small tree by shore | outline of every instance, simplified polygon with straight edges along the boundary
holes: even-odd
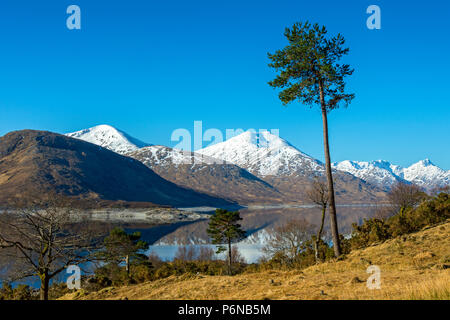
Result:
[[[217,254],[227,251],[228,255],[228,274],[232,276],[232,265],[233,261],[232,248],[231,244],[244,238],[246,233],[242,229],[238,221],[242,220],[239,211],[229,211],[222,209],[217,209],[214,215],[211,216],[207,232],[212,239],[212,243],[217,245]],[[223,245],[227,245],[227,248]]]
[[[108,263],[116,264],[117,266],[124,262],[128,279],[130,276],[130,263],[148,262],[148,257],[141,252],[149,248],[149,244],[141,239],[141,232],[136,232],[129,234],[124,230],[118,227],[117,227],[110,231],[109,235],[104,240],[104,249],[99,254],[100,258]]]

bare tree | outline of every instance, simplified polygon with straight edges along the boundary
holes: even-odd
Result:
[[[324,226],[325,217],[329,198],[328,190],[326,182],[323,181],[316,178],[306,192],[308,199],[321,208],[322,213],[320,226],[315,239],[314,244],[315,258],[316,262],[320,262],[319,253],[319,246]]]
[[[176,260],[184,261],[184,262],[196,260],[197,254],[196,248],[194,246],[190,245],[187,245],[183,246],[179,246],[174,258]]]
[[[40,300],[48,300],[50,280],[54,278],[70,265],[79,265],[94,260],[94,253],[99,242],[90,227],[83,221],[74,221],[74,214],[70,201],[63,197],[52,194],[47,196],[41,196],[35,200],[24,203],[16,203],[13,208],[0,214],[0,254],[9,261],[7,276],[8,281],[15,281],[37,276],[40,280]]]
[[[186,245],[184,246],[180,246],[177,251],[175,255],[174,260],[187,261],[200,261],[205,262],[214,260],[215,254],[214,250],[210,247],[202,246],[198,247],[193,245]]]
[[[430,190],[429,191],[429,195],[433,197],[435,197],[439,195],[441,193],[445,193],[449,194],[450,192],[450,185],[446,185],[444,186],[436,187]]]
[[[198,251],[198,253],[197,260],[202,261],[210,261],[214,260],[215,256],[215,253],[213,249],[209,247],[201,246]]]
[[[419,186],[412,184],[408,184],[399,182],[394,184],[388,194],[388,200],[393,209],[394,213],[398,213],[402,208],[414,207],[427,197],[427,196]]]
[[[235,263],[239,263],[246,264],[247,262],[244,256],[242,255],[237,246],[233,246],[231,252],[232,257],[232,261]]]
[[[263,252],[270,256],[280,255],[286,258],[289,263],[295,261],[304,248],[306,243],[310,238],[313,233],[313,226],[304,219],[296,219],[294,220],[290,220],[285,224],[275,228],[269,231],[270,235],[267,245],[263,248]]]

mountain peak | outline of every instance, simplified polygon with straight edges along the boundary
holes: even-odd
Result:
[[[250,130],[248,130],[231,138],[226,141],[221,143],[226,143],[230,145],[232,144],[249,145],[253,145],[259,148],[272,148],[270,149],[278,148],[286,146],[293,147],[287,141],[279,137],[279,136],[268,131],[263,131],[257,132]]]
[[[66,136],[86,141],[94,144],[99,145],[120,154],[124,154],[138,149],[150,145],[135,138],[129,135],[123,131],[116,128],[112,126],[106,124],[102,124],[90,128],[81,130],[76,132],[66,134]]]
[[[431,166],[435,166],[431,161],[431,160],[427,158],[423,160],[421,160],[418,162],[412,165],[411,167],[417,165],[419,165],[425,167]]]
[[[274,134],[267,131],[254,132],[249,130],[231,138],[223,142],[212,145],[197,151],[199,153],[234,164],[246,169],[252,173],[260,176],[281,175],[290,175],[300,170],[305,171],[322,170],[322,166],[320,162],[297,149],[285,140]]]
[[[370,183],[388,188],[397,182],[413,183],[426,189],[430,189],[447,185],[450,183],[450,171],[446,171],[434,165],[430,159],[424,159],[406,168],[392,164],[390,162],[382,160],[370,161],[372,162],[345,161],[333,163],[333,167],[338,170],[345,171],[354,175]]]

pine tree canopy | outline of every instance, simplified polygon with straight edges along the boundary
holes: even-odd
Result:
[[[284,34],[290,44],[283,49],[277,51],[273,54],[267,53],[270,60],[269,66],[277,72],[276,78],[268,83],[271,87],[282,89],[279,94],[279,98],[284,105],[297,100],[308,106],[320,105],[328,111],[337,108],[341,105],[348,106],[355,94],[346,94],[344,78],[352,74],[354,70],[348,64],[340,64],[339,60],[348,53],[349,49],[344,47],[345,40],[341,34],[331,38],[327,38],[327,31],[325,27],[321,27],[317,24],[312,25],[307,23],[296,23],[290,28],[286,28]],[[323,101],[321,101],[320,87],[323,91]]]
[[[105,249],[101,253],[101,257],[108,261],[113,261],[117,263],[121,262],[125,256],[129,256],[131,260],[137,260],[142,259],[141,251],[148,249],[149,244],[141,239],[141,232],[135,232],[131,234],[126,233],[123,229],[116,227],[110,231],[110,234],[104,239],[104,243]]]
[[[240,224],[238,224],[238,221],[242,220],[239,211],[229,211],[222,209],[217,209],[214,215],[210,216],[209,228],[208,226],[207,232],[212,239],[212,243],[218,245],[217,248],[218,248],[217,253],[224,252],[226,248],[220,244],[222,244],[235,242],[241,240],[245,237],[245,231],[242,230]]]

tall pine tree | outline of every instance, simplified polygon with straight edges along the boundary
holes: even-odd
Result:
[[[349,65],[339,63],[340,59],[349,52],[349,48],[344,48],[345,40],[340,34],[334,37],[327,37],[327,31],[325,27],[321,27],[317,24],[312,25],[307,23],[296,23],[290,28],[286,28],[284,34],[289,43],[286,47],[268,55],[271,62],[268,66],[274,68],[277,73],[276,78],[268,83],[271,87],[282,89],[278,95],[284,105],[297,101],[308,106],[318,105],[321,109],[323,125],[324,149],[325,158],[330,217],[335,257],[341,254],[336,213],[334,190],[329,147],[327,112],[342,106],[347,106],[354,99],[354,94],[345,93],[345,77],[352,75],[353,71]]]

